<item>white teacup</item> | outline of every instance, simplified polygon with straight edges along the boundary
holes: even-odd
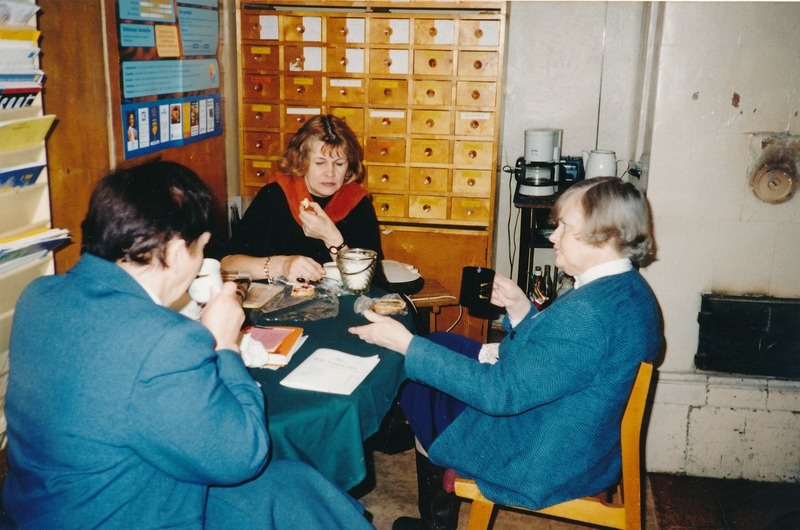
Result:
[[[221,266],[218,260],[209,258],[205,258],[196,278],[190,285],[188,289],[188,294],[193,300],[199,304],[204,304],[208,302],[214,290],[218,291],[222,287]]]

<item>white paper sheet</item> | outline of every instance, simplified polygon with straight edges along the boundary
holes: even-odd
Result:
[[[361,357],[331,349],[321,348],[314,352],[296,368],[282,380],[280,384],[291,388],[344,395],[350,395],[379,363],[379,356]]]

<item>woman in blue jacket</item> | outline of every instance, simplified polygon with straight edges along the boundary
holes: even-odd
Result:
[[[654,359],[661,348],[660,316],[655,298],[636,267],[651,260],[655,252],[649,207],[643,194],[632,185],[615,178],[594,178],[574,184],[560,196],[551,213],[558,226],[552,234],[556,266],[575,279],[575,288],[561,296],[545,310],[539,311],[511,279],[496,274],[491,303],[505,308],[504,327],[508,334],[497,347],[446,334],[435,334],[427,338],[414,336],[391,318],[365,312],[371,324],[350,329],[365,340],[406,354],[405,369],[411,381],[403,391],[400,402],[418,441],[417,468],[421,519],[402,517],[395,522],[394,529],[456,529],[459,501],[442,490],[441,477],[444,467],[454,469],[459,475],[475,479],[483,494],[495,502],[536,509],[581,496],[598,494],[617,482],[621,468],[619,427],[624,407],[640,362]]]
[[[194,172],[173,162],[155,161],[111,173],[95,187],[83,225],[82,258],[66,275],[40,277],[23,292],[16,307],[10,342],[10,373],[6,403],[9,469],[2,496],[4,511],[18,528],[239,528],[372,528],[363,516],[363,507],[301,462],[268,461],[270,448],[263,394],[239,357],[237,341],[244,316],[233,282],[225,283],[206,305],[199,323],[169,308],[186,290],[199,271],[211,230],[213,195]]]

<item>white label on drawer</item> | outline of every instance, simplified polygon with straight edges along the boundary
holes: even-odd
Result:
[[[259,18],[260,32],[259,39],[266,40],[278,40],[279,36],[278,25],[278,17],[275,15],[261,15]]]
[[[406,44],[409,42],[409,19],[393,19],[388,22],[392,32],[389,39],[389,43]]]
[[[346,19],[346,25],[347,29],[346,42],[351,43],[365,43],[365,19],[357,18],[352,19]]]
[[[303,41],[316,42],[321,42],[321,17],[303,17],[302,22],[304,29],[302,36]]]
[[[401,119],[405,118],[405,111],[399,110],[374,110],[370,109],[369,114],[370,118],[390,118]]]
[[[488,45],[495,46],[499,44],[500,28],[500,22],[495,20],[484,20],[479,23],[480,28],[484,35],[479,39],[480,45]]]
[[[389,56],[391,63],[389,67],[389,72],[393,74],[404,74],[409,73],[409,54],[408,50],[388,50]]]
[[[347,59],[346,72],[351,73],[364,73],[365,54],[363,49],[359,49],[347,48],[345,54]]]
[[[289,67],[289,71],[321,71],[322,67],[322,48],[316,47],[305,47],[302,52],[303,54],[302,60],[296,60],[292,62]]]
[[[454,33],[455,35],[454,27],[455,21],[451,20],[437,20],[433,22],[436,29],[436,34],[433,40],[434,44],[448,45],[454,43]]]
[[[287,107],[286,112],[289,115],[312,115],[321,114],[321,108],[305,108]]]
[[[363,79],[330,79],[330,85],[336,87],[362,87]]]
[[[460,113],[460,120],[490,120],[492,117],[492,113],[480,112],[464,112]]]

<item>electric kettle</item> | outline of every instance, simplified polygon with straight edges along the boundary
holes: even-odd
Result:
[[[618,176],[617,165],[620,161],[626,163],[626,171],[627,169],[627,162],[622,159],[616,159],[616,155],[614,151],[610,150],[594,150],[590,152],[582,151],[585,169],[585,179],[604,176]]]

